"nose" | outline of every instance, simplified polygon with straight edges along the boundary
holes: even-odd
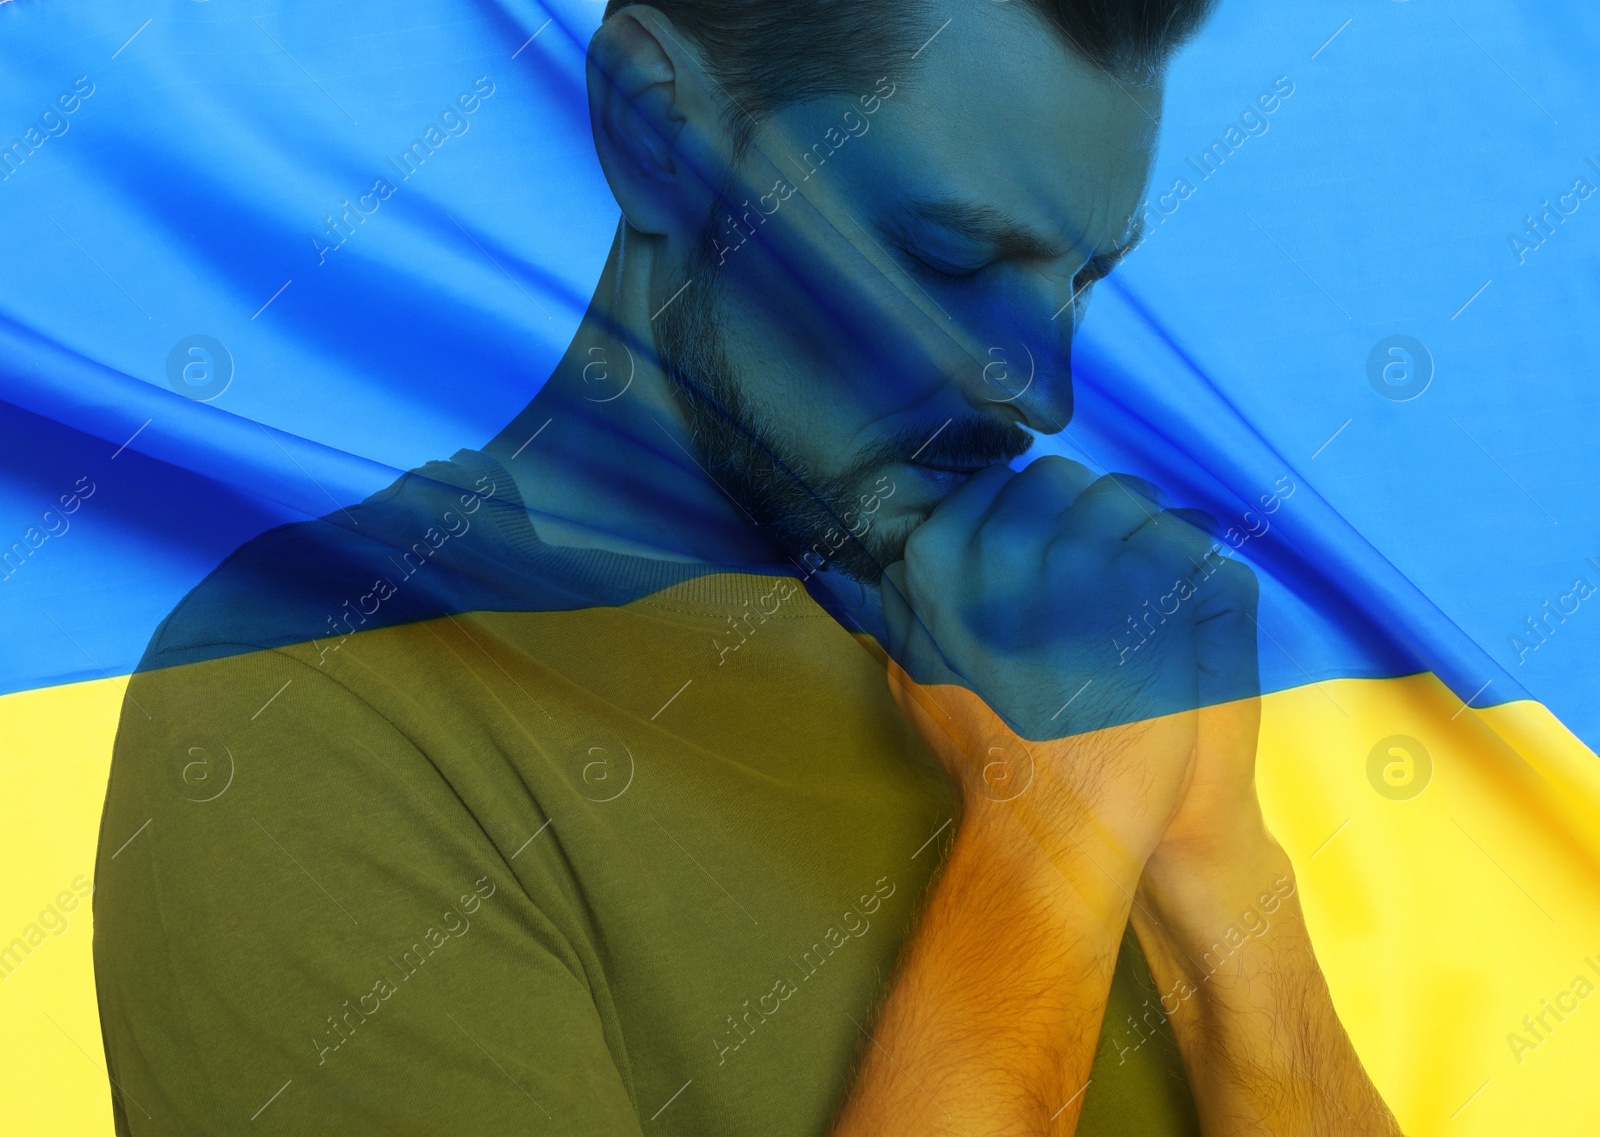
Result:
[[[1065,428],[1074,413],[1071,361],[1071,324],[1062,332],[1051,325],[1046,335],[1029,334],[1024,324],[993,336],[993,341],[982,352],[972,354],[961,384],[963,396],[971,407],[994,415],[997,411],[1037,433],[1054,434]],[[1072,319],[1070,310],[1061,314],[1062,321]]]

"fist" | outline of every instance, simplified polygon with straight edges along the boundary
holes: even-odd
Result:
[[[882,591],[897,698],[965,795],[1005,796],[1078,817],[1090,810],[1148,853],[1180,804],[1193,773],[1200,707],[1256,694],[1255,578],[1245,566],[1222,558],[1194,512],[1162,509],[1153,485],[1125,475],[1094,476],[1086,467],[1059,457],[1043,457],[1017,474],[1001,466],[980,472],[946,498],[908,540],[904,560],[886,569]]]

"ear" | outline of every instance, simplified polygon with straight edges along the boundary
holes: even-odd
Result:
[[[616,12],[604,22],[591,41],[587,59],[587,86],[594,142],[603,173],[630,227],[651,235],[686,235],[689,228],[697,232],[710,205],[705,168],[717,147],[707,147],[721,130],[717,106],[710,96],[699,63],[665,15],[647,6],[633,5]]]

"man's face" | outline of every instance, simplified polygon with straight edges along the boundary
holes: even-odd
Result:
[[[972,470],[1020,456],[1036,432],[1060,431],[1072,414],[1070,344],[1092,285],[1131,245],[1134,212],[1146,181],[1160,103],[1160,88],[1119,82],[1078,59],[1019,5],[952,6],[949,23],[922,50],[858,93],[786,108],[765,120],[709,225],[699,263],[687,266],[694,286],[663,310],[654,325],[667,372],[687,398],[707,469],[810,570],[823,559],[870,583],[902,553],[907,536]]]

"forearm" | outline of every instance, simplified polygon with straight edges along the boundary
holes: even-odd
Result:
[[[1167,874],[1182,887],[1163,887],[1147,877],[1131,917],[1174,1030],[1207,1137],[1268,1133],[1278,1137],[1394,1137],[1400,1130],[1361,1065],[1340,1022],[1306,930],[1290,861],[1265,833],[1225,866]]]
[[[1041,832],[1009,803],[986,803],[966,813],[863,1050],[856,1080],[841,1109],[833,1137],[941,1134],[1072,1134],[1081,1108],[1137,870],[1117,869],[1110,849],[1099,855],[1080,840],[1057,841],[1058,831]]]

